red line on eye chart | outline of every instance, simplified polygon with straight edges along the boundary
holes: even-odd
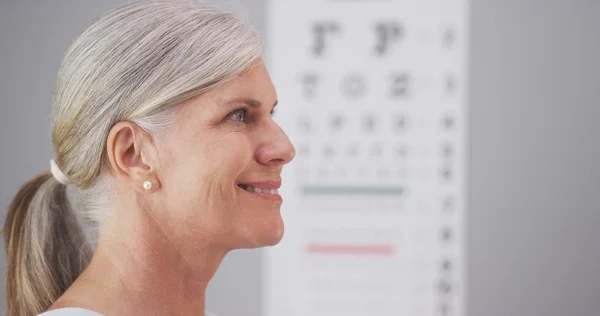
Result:
[[[365,245],[355,244],[337,244],[315,243],[309,243],[306,248],[306,251],[311,254],[325,254],[348,255],[361,255],[384,256],[389,256],[393,255],[396,248],[390,245],[378,244]]]

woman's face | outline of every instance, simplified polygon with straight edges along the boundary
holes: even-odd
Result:
[[[230,249],[258,247],[277,244],[283,236],[284,227],[280,212],[282,197],[276,192],[281,184],[281,173],[283,166],[291,161],[295,154],[295,149],[284,132],[271,118],[277,99],[276,92],[261,58],[250,70],[235,80],[225,84],[180,106],[177,113],[176,124],[166,133],[156,137],[159,148],[159,165],[157,173],[161,188],[156,199],[168,213],[162,215],[182,240],[191,241],[200,238],[209,238],[220,246]]]

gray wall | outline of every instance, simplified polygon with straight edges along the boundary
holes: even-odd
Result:
[[[600,133],[600,124],[596,123],[600,113],[600,61],[600,0],[472,0],[470,64],[470,138],[467,299],[469,316],[490,315],[600,315],[600,142],[593,137]],[[49,113],[53,83],[62,57],[71,41],[99,14],[123,2],[119,0],[86,1],[74,0],[35,1],[27,0],[1,0],[0,5],[0,208],[4,210],[21,184],[39,172],[46,169],[53,154],[50,138]],[[209,288],[208,309],[227,316],[260,315],[261,251],[237,251],[228,256]],[[263,0],[243,0],[261,30],[265,12]]]
[[[470,125],[471,129],[468,230],[468,315],[600,315],[600,141],[597,137],[600,133],[600,60],[600,0],[473,0],[472,21]]]

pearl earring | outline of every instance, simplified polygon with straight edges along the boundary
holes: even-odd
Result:
[[[143,187],[146,191],[147,191],[151,189],[152,187],[152,182],[147,180],[145,182],[144,180]]]

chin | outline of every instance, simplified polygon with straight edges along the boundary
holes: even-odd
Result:
[[[282,239],[284,234],[284,226],[283,222],[280,217],[280,220],[265,223],[259,227],[248,231],[250,235],[245,238],[246,242],[244,242],[245,246],[240,248],[259,248],[263,247],[274,246],[278,244]]]
[[[263,247],[266,246],[274,246],[278,244],[282,239],[284,234],[284,226],[282,222],[275,231],[275,229],[271,229],[271,233],[265,236],[265,237],[261,246]]]

